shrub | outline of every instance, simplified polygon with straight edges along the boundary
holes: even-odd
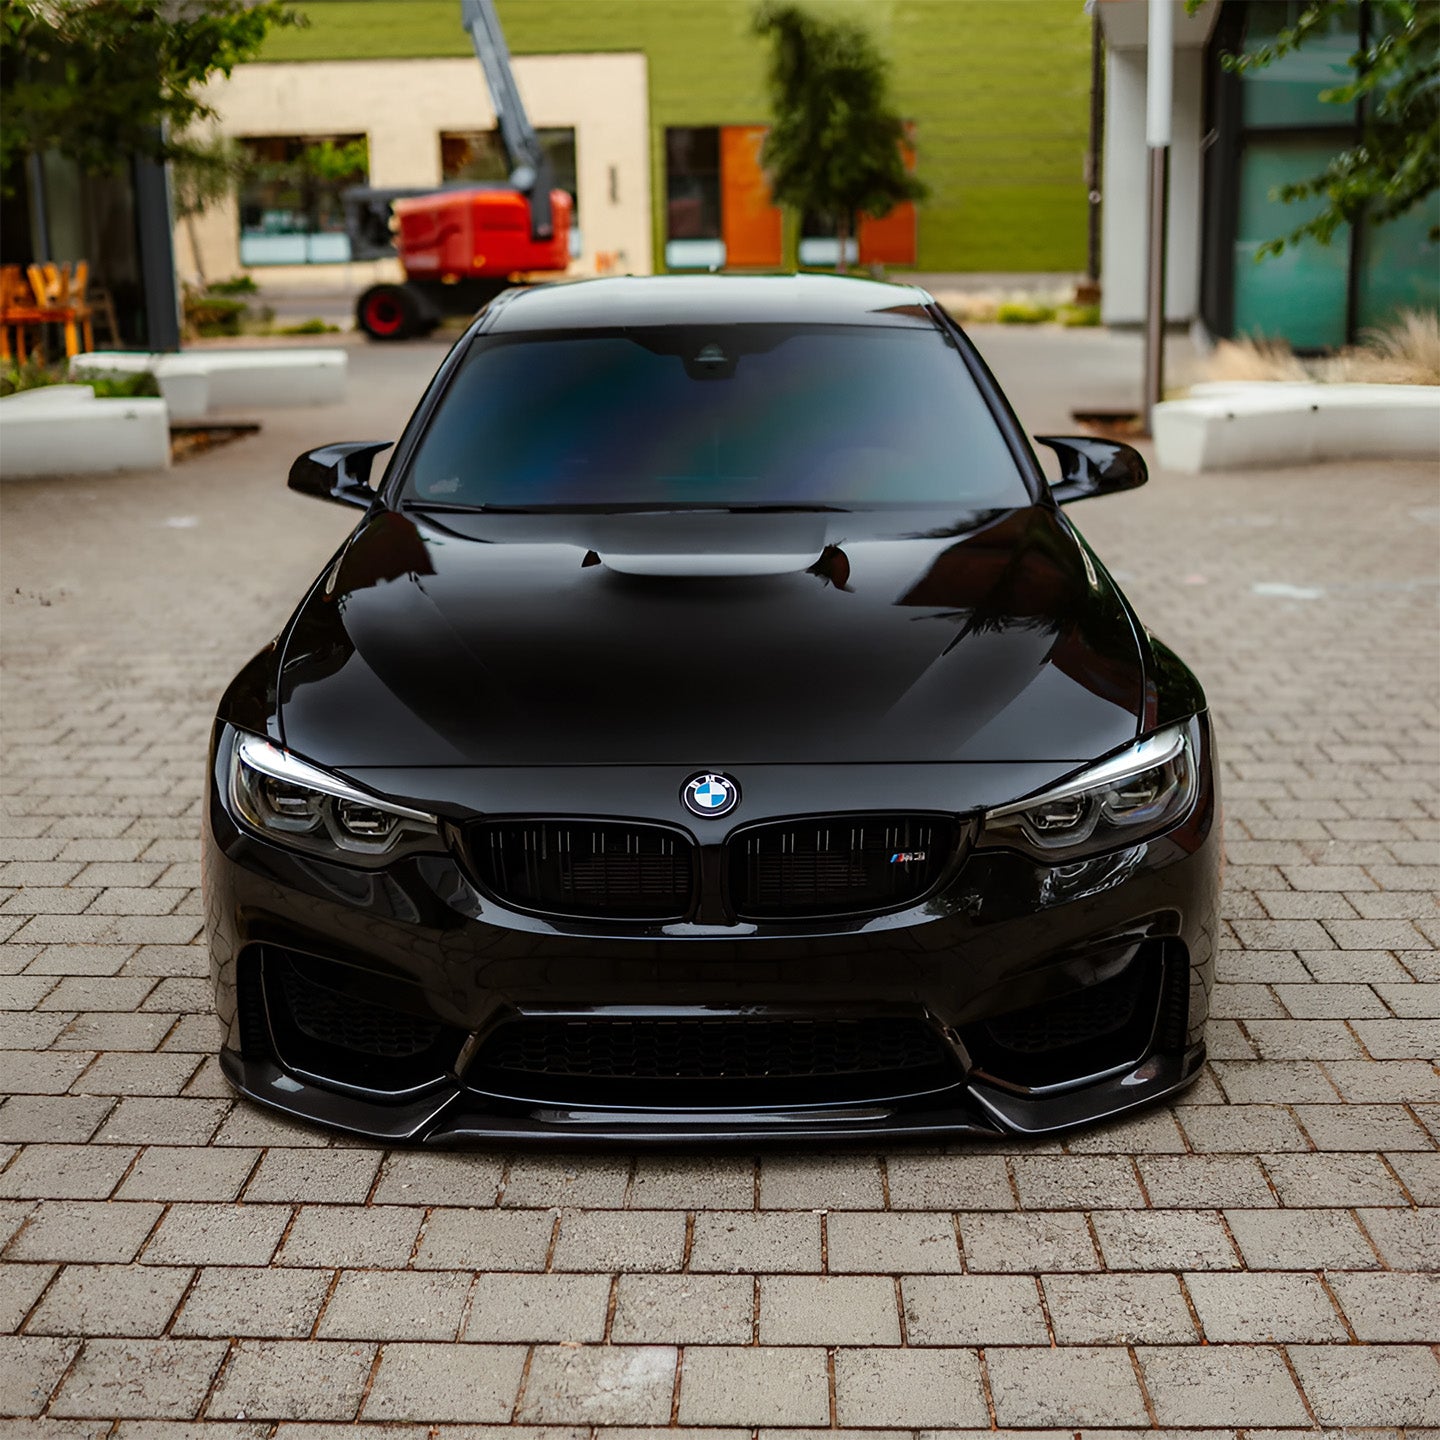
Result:
[[[187,328],[194,334],[205,337],[238,335],[248,309],[245,301],[224,296],[187,290],[183,299],[183,311]]]
[[[0,397],[52,385],[81,384],[91,386],[97,398],[130,398],[160,395],[160,389],[155,375],[151,371],[131,372],[81,372],[71,375],[67,361],[50,364],[33,356],[22,365],[7,363],[0,371]]]
[[[1035,301],[1022,299],[1003,302],[996,307],[995,317],[998,322],[1004,324],[1038,324],[1052,322],[1056,317],[1056,308],[1051,305]]]
[[[1346,350],[1322,365],[1322,379],[1337,381],[1440,385],[1440,312],[1405,311],[1390,324],[1367,332],[1361,346]]]
[[[259,287],[252,277],[245,275],[238,275],[227,279],[210,282],[206,288],[207,294],[228,296],[241,295],[253,295],[259,293]]]
[[[1101,321],[1099,304],[1069,304],[1058,307],[1057,317],[1062,325],[1068,328],[1091,327],[1099,326]]]
[[[67,367],[63,364],[47,364],[41,356],[32,354],[23,364],[8,360],[0,370],[0,396],[6,396],[47,386],[65,383]]]
[[[329,323],[317,316],[294,324],[278,327],[274,333],[281,335],[304,335],[338,333],[339,327]]]

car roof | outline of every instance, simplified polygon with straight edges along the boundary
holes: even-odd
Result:
[[[492,332],[727,323],[778,323],[933,327],[936,322],[924,307],[934,302],[924,289],[838,275],[791,274],[754,276],[718,275],[672,275],[641,277],[608,277],[564,282],[507,292],[490,305],[483,329]]]

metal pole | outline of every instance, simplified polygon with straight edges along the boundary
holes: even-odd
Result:
[[[1146,137],[1148,152],[1147,215],[1147,287],[1144,362],[1143,417],[1147,433],[1151,429],[1153,407],[1163,398],[1166,246],[1167,233],[1169,160],[1173,82],[1173,0],[1148,0],[1147,109]]]
[[[1087,254],[1087,278],[1092,286],[1098,282],[1100,275],[1101,165],[1104,119],[1104,54],[1100,18],[1096,13],[1092,18],[1089,138],[1085,176],[1088,192]]]

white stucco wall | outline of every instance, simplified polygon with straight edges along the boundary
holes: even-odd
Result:
[[[233,136],[366,134],[369,144],[371,185],[426,186],[441,182],[440,133],[493,128],[494,113],[478,62],[473,57],[244,65],[213,85],[206,96],[219,112],[218,130]],[[571,126],[576,133],[578,199],[584,248],[575,268],[593,272],[597,252],[617,256],[617,269],[642,274],[652,271],[652,245],[647,62],[641,52],[516,57],[512,64],[530,119],[537,128]],[[233,199],[201,216],[197,229],[207,273],[213,277],[239,273],[238,206]],[[176,228],[177,259],[183,274],[195,268],[185,225]]]

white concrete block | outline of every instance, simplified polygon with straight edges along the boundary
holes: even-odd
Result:
[[[329,404],[344,401],[349,357],[344,350],[297,347],[271,350],[196,350],[175,355],[128,352],[92,352],[72,360],[72,370],[133,372],[147,370],[154,372],[167,401],[174,400],[172,411],[176,419],[195,419],[213,411]],[[201,380],[205,384],[204,409],[199,409]]]
[[[163,469],[170,465],[169,423],[163,398],[97,399],[87,386],[48,387],[52,393],[42,400],[38,391],[0,399],[0,479]]]
[[[1159,466],[1192,474],[1212,470],[1302,464],[1313,461],[1350,458],[1440,459],[1440,387],[1376,385],[1328,385],[1299,382],[1221,382],[1194,386],[1189,399],[1161,403],[1154,411],[1153,426]]]

